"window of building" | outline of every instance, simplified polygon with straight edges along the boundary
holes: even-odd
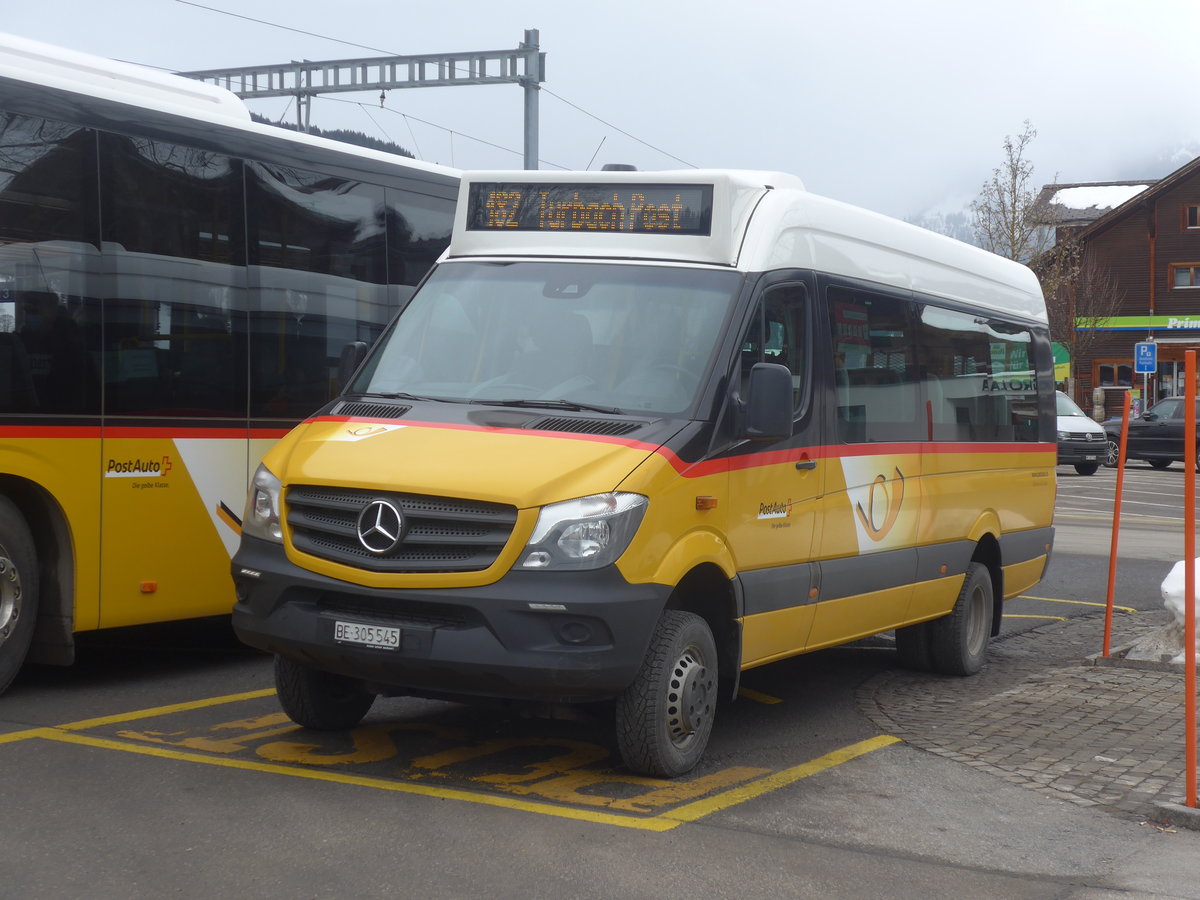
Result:
[[[1200,287],[1200,263],[1170,264],[1170,278],[1173,288],[1183,288]]]
[[[1108,387],[1128,387],[1132,385],[1133,379],[1133,367],[1131,361],[1114,361],[1100,360],[1095,363],[1094,385]]]
[[[1200,229],[1200,205],[1185,205],[1183,209],[1184,228],[1188,229]]]

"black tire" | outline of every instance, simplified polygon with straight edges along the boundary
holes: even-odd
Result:
[[[1119,459],[1119,436],[1110,434],[1107,437],[1106,444],[1104,466],[1111,468],[1116,467]]]
[[[1089,476],[1095,474],[1099,467],[1099,463],[1078,463],[1073,466],[1079,475]]]
[[[375,695],[365,690],[361,682],[351,678],[314,669],[284,657],[276,656],[274,671],[278,698],[284,712],[299,725],[316,730],[329,731],[346,730],[358,724],[366,714],[375,700]]]
[[[946,675],[971,675],[979,672],[985,661],[991,630],[993,615],[993,586],[988,568],[981,563],[973,562],[968,565],[962,588],[950,615],[930,621],[930,653],[933,670]]]
[[[899,661],[903,667],[916,671],[929,671],[932,667],[930,648],[930,634],[928,621],[895,629],[896,649]]]
[[[1172,464],[1174,460],[1166,459],[1150,459],[1146,461],[1152,468],[1160,470],[1169,468]]]
[[[712,730],[718,695],[718,659],[712,633],[704,619],[693,613],[667,609],[660,618],[641,667],[634,681],[618,698],[616,704],[616,735],[619,752],[625,765],[636,773],[658,777],[677,777],[693,769],[702,757]]]
[[[23,664],[33,637],[37,615],[39,588],[37,556],[31,532],[22,514],[8,498],[0,497],[0,693],[7,689]]]

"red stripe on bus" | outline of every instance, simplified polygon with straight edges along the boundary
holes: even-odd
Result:
[[[852,457],[924,454],[974,454],[1057,453],[1057,445],[1051,442],[1039,443],[929,442],[925,441],[792,447],[780,450],[768,450],[689,463],[665,446],[620,437],[473,425],[456,423],[442,423],[410,420],[405,422],[405,427],[428,428],[528,436],[532,434],[556,439],[607,443],[661,455],[682,477],[702,477],[734,471],[798,462],[805,459],[836,459]],[[386,424],[396,420],[362,417],[320,416],[307,421],[340,423],[355,422]]]
[[[289,432],[290,428],[249,428],[209,427],[186,428],[158,426],[104,426],[96,425],[74,426],[36,425],[0,425],[0,438],[18,439],[23,438],[43,439],[52,438],[97,439],[103,438],[120,439],[161,439],[190,438],[217,439],[263,439],[278,440]]]

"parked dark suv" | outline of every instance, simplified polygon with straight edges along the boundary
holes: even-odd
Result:
[[[1127,460],[1144,460],[1155,468],[1166,468],[1176,461],[1184,461],[1185,435],[1185,397],[1173,397],[1161,400],[1139,416],[1131,417],[1127,440]],[[1108,439],[1105,465],[1111,467],[1117,464],[1121,426],[1120,418],[1112,418],[1102,423]],[[1200,401],[1197,401],[1197,411],[1200,413]],[[1200,422],[1199,413],[1196,420]]]

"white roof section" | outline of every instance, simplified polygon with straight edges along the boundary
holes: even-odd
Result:
[[[561,257],[682,262],[728,266],[749,273],[786,268],[809,269],[950,299],[1044,323],[1049,321],[1038,278],[1027,267],[950,238],[879,214],[807,192],[799,178],[782,173],[732,170],[687,170],[661,172],[584,172],[472,171],[464,174],[448,258],[471,256]],[[713,184],[712,230],[709,236],[582,231],[475,231],[466,229],[470,183]]]
[[[0,77],[35,84],[145,109],[149,109],[264,135],[339,151],[417,170],[457,177],[458,170],[325,138],[291,131],[253,122],[244,103],[232,92],[188,78],[144,67],[70,50],[9,34],[0,33]]]

